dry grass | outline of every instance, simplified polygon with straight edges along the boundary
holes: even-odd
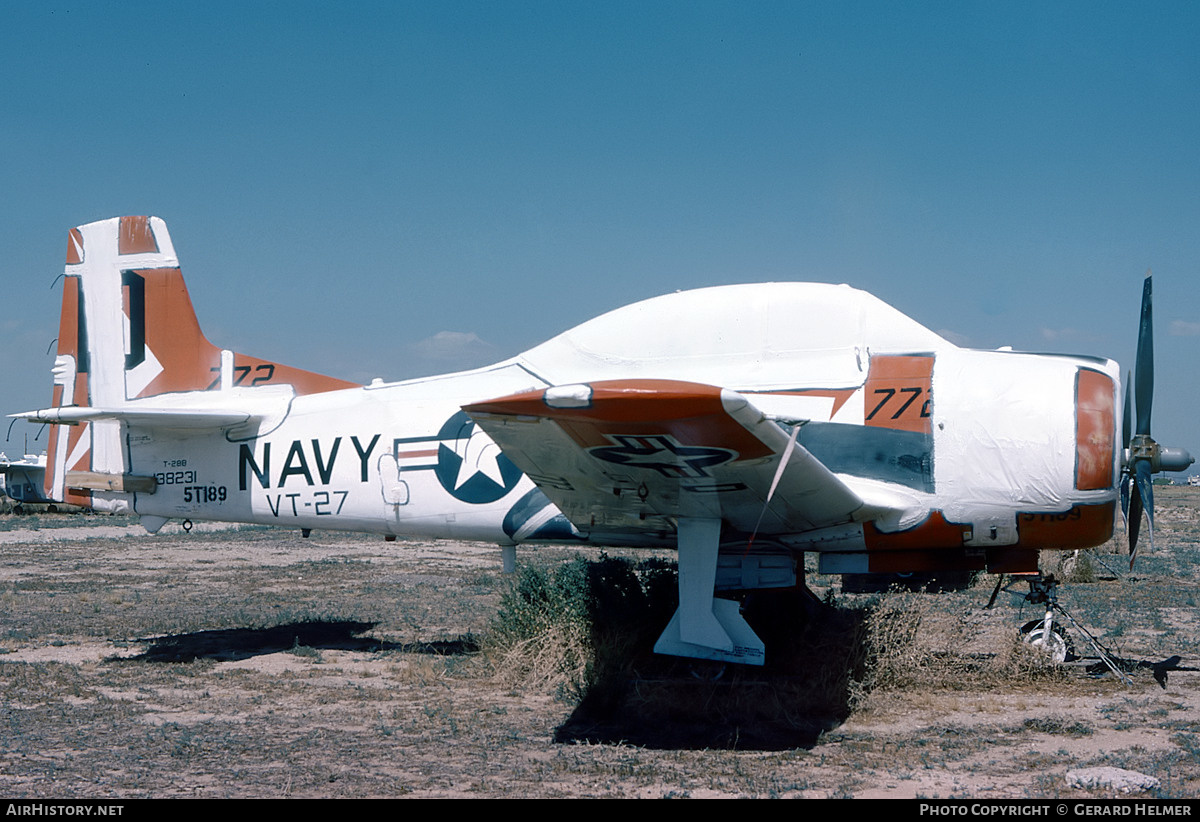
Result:
[[[992,652],[982,653],[975,650],[982,636],[973,633],[969,612],[958,619],[947,619],[942,602],[936,596],[892,591],[870,607],[866,623],[865,675],[862,681],[863,698],[874,691],[956,691],[994,688],[1000,690],[1026,689],[1038,683],[1064,683],[1070,678],[1067,669],[1020,640],[1015,631]]]
[[[579,559],[551,573],[528,569],[504,598],[483,650],[503,684],[536,690],[577,704],[571,718],[560,728],[558,739],[588,743],[630,741],[643,745],[779,749],[810,745],[824,732],[850,719],[857,712],[871,714],[878,696],[909,692],[931,694],[986,690],[1027,691],[1069,684],[1071,673],[1008,633],[997,652],[978,653],[969,610],[957,619],[947,619],[939,596],[899,591],[815,605],[792,592],[775,592],[746,607],[748,619],[769,637],[773,655],[765,669],[732,667],[716,679],[693,676],[694,670],[714,667],[656,657],[649,652],[661,621],[646,620],[646,613],[670,614],[675,605],[672,584],[658,587],[663,603],[650,603],[646,588],[637,589],[635,563],[604,557],[593,564]],[[607,611],[596,608],[596,597],[603,591],[621,590],[623,581],[627,592],[610,599]],[[632,629],[649,623],[656,630]]]
[[[561,698],[577,701],[606,687],[611,680],[627,675],[634,659],[645,654],[676,605],[674,564],[655,558],[635,560],[602,554],[592,561],[580,556],[549,569],[526,565],[503,595],[496,616],[486,633],[485,652],[501,682],[544,689]]]

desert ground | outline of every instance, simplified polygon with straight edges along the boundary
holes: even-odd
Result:
[[[1141,796],[1179,798],[1200,796],[1200,583],[1200,489],[1159,488],[1153,550],[1146,544],[1133,573],[1115,545],[1080,555],[1046,555],[1056,572],[1074,580],[1060,589],[1060,604],[1111,651],[1128,684],[1107,669],[1081,634],[1072,637],[1078,659],[1056,666],[1014,640],[1016,629],[1043,613],[1009,592],[987,607],[996,577],[982,575],[969,589],[935,593],[852,594],[841,590],[841,578],[810,574],[809,585],[827,603],[807,619],[781,608],[770,623],[788,641],[764,669],[699,671],[636,651],[598,682],[590,661],[565,671],[555,658],[561,643],[500,646],[498,618],[519,575],[504,575],[495,545],[384,540],[376,536],[200,525],[186,533],[177,522],[150,536],[133,519],[77,514],[0,514],[0,690],[0,794],[11,798],[332,797],[765,797],[1022,798],[1114,795],[1115,786],[1079,787],[1067,775],[1089,767],[1122,768],[1156,780]],[[550,576],[570,562],[602,560],[599,551],[537,546],[518,550],[518,565]]]

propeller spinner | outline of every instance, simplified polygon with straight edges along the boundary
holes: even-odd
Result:
[[[1129,390],[1130,380],[1126,380],[1123,431],[1124,450],[1120,486],[1122,512],[1127,525],[1131,570],[1135,561],[1142,514],[1146,513],[1150,544],[1153,549],[1153,493],[1152,474],[1162,471],[1183,471],[1195,461],[1185,449],[1160,446],[1150,435],[1154,376],[1153,356],[1152,285],[1151,275],[1148,271],[1144,283],[1133,386],[1136,404],[1136,428],[1131,432],[1130,424],[1133,417]]]

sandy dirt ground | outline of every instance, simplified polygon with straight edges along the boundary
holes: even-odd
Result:
[[[655,675],[628,683],[629,700],[654,689],[662,709],[610,712],[601,723],[581,711],[578,695],[514,681],[481,649],[507,585],[495,545],[389,541],[375,537],[204,526],[186,533],[173,523],[154,536],[135,525],[103,517],[0,516],[0,690],[0,796],[33,798],[236,797],[1054,797],[1115,795],[1117,787],[1073,787],[1068,774],[1089,767],[1122,768],[1157,780],[1144,796],[1194,798],[1200,791],[1200,628],[1197,623],[1195,562],[1200,558],[1200,496],[1181,490],[1161,493],[1156,547],[1130,576],[1121,557],[1100,557],[1116,571],[1063,589],[1063,601],[1129,668],[1130,683],[1087,669],[1095,654],[1076,638],[1079,660],[1058,671],[1019,678],[955,677],[952,665],[902,687],[877,688],[845,717],[812,717],[763,672],[705,680]],[[923,638],[944,648],[940,653],[985,665],[1010,649],[1016,626],[1041,614],[1003,594],[997,608],[985,609],[993,577],[966,591],[921,595]],[[771,706],[771,735],[738,721],[737,700],[746,695]],[[521,550],[518,561],[552,566],[577,552],[547,547]],[[837,592],[837,578],[813,578],[814,589]]]

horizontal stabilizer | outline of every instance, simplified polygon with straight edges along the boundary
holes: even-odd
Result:
[[[136,410],[128,408],[60,407],[9,415],[13,418],[42,423],[79,424],[101,420],[114,420],[138,427],[185,430],[196,429],[221,429],[243,424],[253,419],[254,415],[244,412],[172,409]]]
[[[285,416],[295,394],[290,386],[264,386],[253,389],[236,388],[217,392],[193,392],[170,394],[104,407],[67,405],[9,415],[13,418],[42,423],[77,425],[100,421],[116,421],[131,427],[179,430],[219,430],[270,419],[277,420]]]

